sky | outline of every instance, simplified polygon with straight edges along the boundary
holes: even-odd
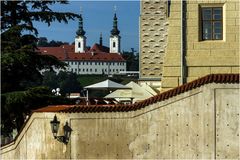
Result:
[[[91,46],[95,43],[99,43],[100,34],[102,31],[103,41],[103,45],[109,46],[109,42],[110,32],[112,28],[113,22],[114,10],[114,6],[116,6],[116,12],[118,19],[118,29],[120,30],[121,42],[121,50],[130,51],[133,47],[137,52],[139,49],[139,29],[140,1],[118,1],[69,1],[69,4],[65,5],[61,5],[57,4],[50,6],[54,11],[69,12],[80,14],[80,8],[82,8],[83,25],[86,32],[85,36],[87,37],[87,46]],[[53,22],[50,27],[46,24],[39,22],[35,22],[35,25],[38,29],[39,34],[38,37],[47,37],[48,41],[54,40],[72,43],[76,35],[76,32],[78,28],[78,19],[71,21],[67,24],[63,23]]]

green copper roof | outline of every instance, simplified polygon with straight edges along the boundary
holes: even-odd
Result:
[[[77,35],[80,36],[84,36],[85,35],[85,31],[83,29],[83,20],[81,15],[80,13],[79,23],[79,27],[77,31],[76,32]]]
[[[113,22],[113,29],[111,31],[111,35],[119,35],[120,31],[118,30],[117,23],[117,17],[115,12]]]

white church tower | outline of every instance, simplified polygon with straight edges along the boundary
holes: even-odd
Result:
[[[75,53],[81,53],[85,52],[86,44],[86,37],[83,35],[85,35],[85,31],[83,29],[83,20],[81,15],[80,13],[79,23],[79,27],[76,33],[77,35],[75,39]]]
[[[110,43],[110,53],[118,53],[120,54],[121,47],[120,44],[121,36],[119,36],[120,31],[118,30],[117,23],[117,17],[115,12],[113,22],[113,29],[111,30]]]

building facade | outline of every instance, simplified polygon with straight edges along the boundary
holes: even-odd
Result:
[[[78,74],[85,74],[83,75],[89,74],[102,75],[106,74],[108,75],[119,74],[126,71],[126,62],[119,51],[121,50],[120,45],[121,41],[120,33],[117,26],[117,17],[115,12],[113,22],[113,29],[111,30],[110,43],[110,49],[102,44],[102,34],[100,35],[100,39],[99,44],[95,44],[90,48],[86,48],[86,41],[85,32],[83,28],[83,20],[81,14],[79,20],[79,27],[76,33],[75,41],[75,45],[63,45],[59,47],[39,47],[39,51],[43,54],[53,55],[68,65],[66,69],[67,71],[72,72]],[[56,72],[60,72],[57,69]]]
[[[176,1],[170,0],[166,6],[168,8],[166,18],[168,24],[166,44],[165,53],[163,57],[161,88],[163,90],[167,90],[198,78],[204,75],[213,73],[239,73],[239,54],[239,1],[235,0],[212,0],[208,1],[202,0],[196,0]],[[143,57],[144,48],[142,45],[141,50],[141,74],[145,73],[144,68],[150,68],[148,64],[144,64]],[[141,8],[146,7],[152,3],[157,3],[157,1],[143,1]],[[146,41],[143,34],[148,34],[148,32],[143,32],[143,24],[141,24],[141,41]],[[151,57],[158,56],[159,53],[156,51],[151,54],[145,55]],[[150,19],[145,23],[152,24]],[[145,14],[145,11],[141,9],[141,14]],[[145,42],[141,42],[142,44],[149,45]],[[159,25],[156,29],[161,29]],[[160,43],[155,42],[156,45]],[[162,37],[163,35],[159,32]]]
[[[156,88],[161,88],[161,83],[163,64],[163,60],[165,53],[165,49],[167,44],[168,26],[168,0],[158,0],[156,1],[141,1],[141,6],[140,17],[139,22],[140,20],[140,42],[139,40],[140,48],[140,75],[139,83],[148,83],[152,86]]]

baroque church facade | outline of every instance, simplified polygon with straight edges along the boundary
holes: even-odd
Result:
[[[41,54],[45,54],[52,55],[56,57],[60,60],[68,64],[66,70],[74,73],[79,74],[92,75],[90,74],[100,75],[105,74],[110,75],[119,74],[126,71],[126,63],[125,59],[121,56],[121,49],[120,45],[121,41],[120,31],[118,29],[116,12],[113,19],[113,29],[111,30],[110,43],[109,47],[104,46],[102,42],[102,33],[100,36],[99,44],[95,43],[90,49],[86,45],[86,39],[85,32],[83,28],[83,20],[82,15],[80,15],[79,22],[79,26],[76,32],[75,43],[74,45],[63,45],[59,47],[39,47]],[[56,72],[60,72],[57,69]]]

